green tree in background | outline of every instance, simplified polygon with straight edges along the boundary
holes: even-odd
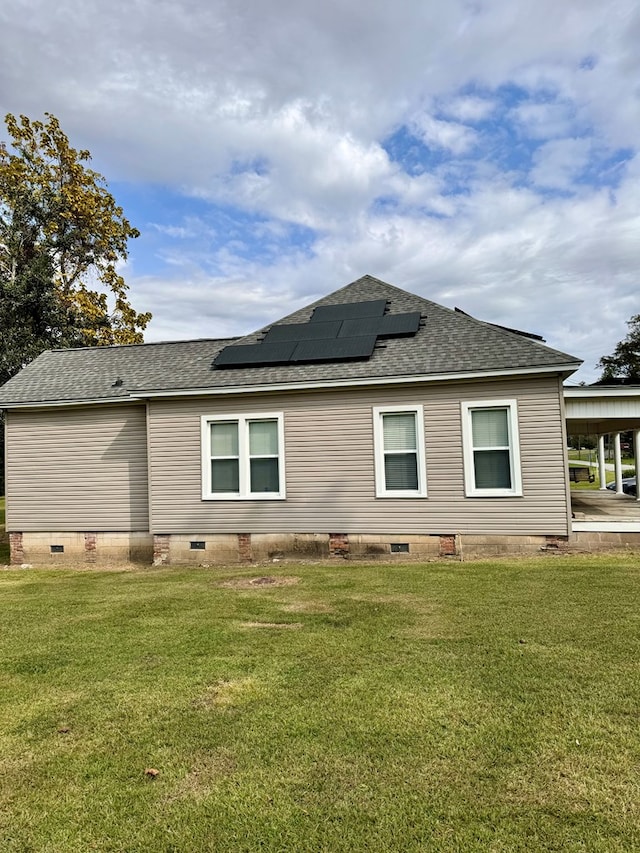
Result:
[[[127,241],[138,236],[107,188],[103,177],[88,167],[89,151],[73,149],[55,117],[47,113],[45,122],[7,115],[5,121],[11,144],[0,143],[0,385],[43,350],[51,347],[92,346],[140,342],[151,315],[134,311],[128,300],[126,283],[116,268],[128,257]]]
[[[57,119],[47,112],[44,121],[32,121],[25,116],[4,118],[10,141],[0,143],[0,386],[47,348],[138,343],[152,315],[135,312],[128,300],[128,288],[117,267],[128,257],[127,240],[139,236],[108,191],[104,177],[88,167],[90,152],[72,148]],[[3,492],[4,432],[0,417],[0,496]]]
[[[605,383],[610,382],[615,383],[640,384],[640,314],[632,316],[627,323],[629,331],[625,339],[618,343],[612,355],[602,357],[597,364],[603,371],[598,383]]]

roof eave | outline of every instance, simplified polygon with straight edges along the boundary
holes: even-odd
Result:
[[[582,362],[575,362],[566,364],[538,366],[500,370],[457,372],[442,374],[418,374],[397,376],[349,378],[330,380],[317,380],[305,382],[272,383],[260,385],[245,385],[210,388],[178,389],[173,390],[137,389],[135,394],[146,399],[157,397],[182,396],[210,396],[300,390],[315,390],[327,388],[361,387],[366,386],[429,383],[459,380],[469,380],[490,378],[513,377],[522,375],[553,374],[566,378],[576,371]]]
[[[23,408],[27,408],[31,409],[35,408],[64,407],[72,406],[103,405],[123,403],[144,402],[144,399],[136,395],[119,395],[121,396],[108,398],[48,400],[0,402],[0,411]]]
[[[513,377],[540,374],[553,374],[565,379],[577,370],[582,362],[569,362],[569,363],[497,370],[453,372],[438,374],[417,374],[398,376],[368,377],[245,385],[170,389],[136,389],[129,395],[110,398],[22,401],[0,403],[0,409],[34,408],[81,405],[99,405],[138,402],[143,402],[148,398],[198,396],[221,396],[275,392],[313,390],[336,388],[412,384]]]

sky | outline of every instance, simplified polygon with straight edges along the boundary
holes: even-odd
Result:
[[[123,268],[134,308],[154,313],[144,339],[151,341],[244,335],[366,274],[488,321],[541,334],[550,345],[585,360],[572,382],[596,381],[597,361],[627,335],[626,320],[640,312],[640,4],[633,0],[331,0],[55,0],[5,0],[0,7],[0,111],[37,118],[53,112],[75,148],[87,148],[129,220],[141,231]]]

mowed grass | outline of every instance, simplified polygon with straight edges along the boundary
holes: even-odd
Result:
[[[510,562],[362,565],[353,562],[224,569],[159,569],[101,572],[9,570],[0,573],[2,624],[0,636],[0,847],[4,851],[385,851],[632,851],[640,849],[640,562],[635,555],[552,557]],[[277,583],[250,583],[266,571]]]

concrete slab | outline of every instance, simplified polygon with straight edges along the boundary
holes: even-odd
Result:
[[[633,496],[625,495],[619,495],[612,491],[606,490],[575,490],[571,492],[572,516],[572,531],[577,532],[581,531],[634,532],[640,531],[640,503]]]

